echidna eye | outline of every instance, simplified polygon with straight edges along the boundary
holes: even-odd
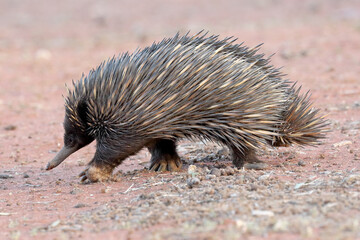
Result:
[[[67,135],[65,138],[65,145],[71,147],[75,144],[75,140],[73,135]]]

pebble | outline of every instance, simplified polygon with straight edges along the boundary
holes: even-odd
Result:
[[[51,225],[49,226],[53,228],[57,226],[62,222],[60,220],[58,220],[54,221],[54,222],[50,224]]]
[[[193,176],[197,171],[197,167],[194,165],[190,165],[188,168],[188,175],[189,175]]]
[[[257,190],[257,186],[254,184],[250,184],[249,186],[249,190],[252,191],[256,191]]]
[[[205,174],[205,179],[208,180],[210,180],[216,178],[216,175],[211,174],[207,174],[206,176]]]
[[[101,191],[101,193],[106,193],[110,192],[111,188],[109,187],[105,187],[107,188],[103,188],[99,191]]]
[[[7,125],[9,126],[5,126],[4,129],[6,131],[11,131],[16,130],[17,127],[14,125]]]
[[[344,179],[346,183],[351,184],[355,183],[356,181],[360,181],[360,175],[353,174],[351,175],[350,175]]]
[[[333,147],[340,147],[346,145],[351,145],[352,143],[352,141],[346,140],[344,141],[343,141],[336,143],[333,144]]]
[[[279,220],[274,224],[273,229],[276,232],[285,232],[289,230],[289,223],[287,221],[283,220],[279,219],[281,220]]]
[[[6,174],[0,174],[0,179],[4,179],[15,178],[13,176]]]
[[[74,208],[82,208],[87,206],[87,205],[83,203],[79,203],[75,205]]]
[[[200,183],[200,179],[196,177],[192,177],[187,180],[187,184],[189,188],[193,188],[195,185],[199,185]]]
[[[204,172],[208,174],[209,172],[210,174],[210,171],[208,167],[206,165],[203,169]]]
[[[266,174],[262,175],[258,178],[258,180],[263,181],[267,180],[271,175],[271,173]]]
[[[305,166],[306,165],[305,161],[301,160],[299,160],[298,163],[299,166]]]
[[[246,163],[244,166],[245,169],[263,170],[267,168],[267,164],[265,163],[260,162],[258,163]]]
[[[73,195],[75,195],[81,192],[82,192],[82,190],[78,188],[73,188],[69,193]]]
[[[217,177],[221,176],[221,172],[220,169],[216,168],[212,168],[214,169],[211,169],[210,173],[211,175],[215,175]]]
[[[209,189],[204,192],[209,195],[211,195],[215,194],[215,190],[212,188]]]
[[[253,216],[266,216],[270,217],[274,216],[274,212],[266,210],[253,210],[252,213]]]
[[[225,168],[225,170],[227,175],[234,175],[235,173],[235,171],[232,167],[228,166]]]

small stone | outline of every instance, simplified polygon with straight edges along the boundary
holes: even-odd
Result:
[[[245,169],[262,170],[263,170],[267,168],[269,166],[265,163],[261,162],[257,162],[255,163],[246,163],[244,166]]]
[[[81,192],[82,192],[82,190],[78,188],[75,188],[71,190],[70,193],[70,194],[75,195]]]
[[[203,168],[203,169],[206,174],[210,173],[210,171],[208,167],[206,166],[204,167]]]
[[[306,186],[306,183],[304,182],[300,182],[302,183],[297,183],[294,187],[295,191],[297,189],[303,188],[301,187]]]
[[[60,220],[58,220],[54,221],[54,222],[50,224],[51,225],[49,226],[53,228],[57,226],[62,222]]]
[[[145,200],[149,198],[148,195],[144,194],[140,194],[137,198],[137,200]]]
[[[190,165],[188,168],[188,175],[193,176],[195,175],[197,171],[197,167],[194,165]]]
[[[87,205],[83,203],[79,203],[75,205],[74,208],[82,208],[87,206]]]
[[[205,174],[205,179],[208,180],[210,180],[216,178],[216,175],[211,174],[207,174],[206,176]]]
[[[352,143],[352,141],[346,140],[344,141],[343,141],[336,143],[333,144],[333,147],[339,147],[347,145],[351,145]]]
[[[109,187],[105,187],[107,188],[102,188],[101,191],[101,193],[107,193],[112,189]]]
[[[320,167],[320,164],[318,163],[316,163],[312,166],[315,167]]]
[[[215,194],[215,190],[212,188],[211,188],[206,191],[204,192],[207,194],[211,195]]]
[[[240,219],[237,219],[235,222],[236,227],[242,230],[242,231],[246,231],[247,230],[247,226],[246,222]]]
[[[229,175],[234,175],[235,173],[235,171],[232,167],[228,166],[225,168],[225,170],[228,176]]]
[[[227,176],[227,174],[225,170],[226,169],[220,169],[220,174],[223,176]]]
[[[270,177],[271,173],[266,174],[262,175],[257,179],[260,181],[264,181],[268,179]]]
[[[305,161],[301,160],[299,160],[298,163],[299,166],[305,166],[306,165]]]
[[[189,188],[192,188],[196,185],[200,184],[200,179],[196,177],[191,177],[193,178],[189,178],[187,181],[187,184]]]
[[[0,179],[4,179],[15,178],[13,176],[6,174],[0,174]]]
[[[16,130],[17,127],[14,125],[7,125],[9,126],[5,126],[4,129],[6,131],[11,131]]]
[[[355,183],[356,181],[360,181],[360,175],[353,174],[351,175],[350,175],[344,179],[346,183],[351,184]]]
[[[253,216],[266,216],[270,217],[274,216],[274,212],[265,210],[253,210],[252,213]]]
[[[214,169],[211,169],[210,174],[215,175],[217,177],[221,176],[221,172],[220,169],[216,168],[212,168]]]
[[[24,173],[23,178],[29,178],[30,176],[26,173]]]
[[[4,212],[0,212],[0,216],[10,216],[12,214],[10,213]]]
[[[249,186],[249,190],[252,191],[256,191],[257,190],[257,186],[254,184],[250,184]]]
[[[280,52],[280,57],[282,57],[282,58],[287,60],[292,58],[294,57],[294,53],[288,50],[285,50],[285,49]]]
[[[281,219],[279,220],[274,224],[273,229],[276,232],[285,232],[289,230],[289,225],[288,221],[282,220]]]

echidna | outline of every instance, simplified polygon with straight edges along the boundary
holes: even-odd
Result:
[[[310,107],[309,94],[299,95],[300,89],[283,78],[279,70],[269,64],[269,58],[264,58],[264,54],[257,54],[260,45],[251,49],[241,44],[235,44],[236,39],[231,37],[221,40],[216,36],[199,33],[193,36],[176,34],[173,38],[165,39],[142,50],[138,50],[131,54],[125,53],[120,56],[109,59],[74,83],[74,89],[69,91],[65,104],[66,113],[64,124],[65,131],[63,148],[47,166],[47,170],[54,168],[71,154],[90,143],[96,139],[97,143],[95,156],[81,175],[83,180],[98,181],[106,180],[111,176],[113,169],[128,157],[147,147],[151,153],[150,169],[157,171],[168,170],[172,171],[180,169],[182,164],[176,150],[176,141],[183,138],[215,141],[228,147],[232,153],[233,164],[240,168],[247,162],[256,162],[255,150],[265,144],[276,146],[287,146],[291,144],[310,145],[317,144],[325,135],[327,123],[317,110]]]

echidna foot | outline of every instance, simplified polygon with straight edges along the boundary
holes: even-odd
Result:
[[[149,170],[154,171],[160,171],[158,172],[167,171],[180,171],[182,166],[182,163],[179,157],[174,158],[166,157],[168,156],[163,156],[159,159],[152,159],[151,162],[149,169]]]
[[[85,181],[92,182],[104,182],[110,180],[112,175],[113,168],[111,167],[102,167],[91,165],[79,174],[79,177],[81,177],[80,181],[83,182],[87,182]]]
[[[261,170],[267,168],[267,164],[257,158],[256,153],[254,149],[247,149],[241,152],[236,149],[237,148],[232,148],[232,151],[233,163],[237,168],[241,168],[243,167],[247,169]]]
[[[266,163],[260,160],[258,162],[246,163],[244,164],[244,168],[247,169],[259,170],[263,170],[267,168],[269,166]]]
[[[269,166],[263,161],[258,159],[254,152],[253,152],[250,154],[246,155],[244,160],[245,162],[243,167],[246,169],[261,170],[263,170],[267,168]]]

